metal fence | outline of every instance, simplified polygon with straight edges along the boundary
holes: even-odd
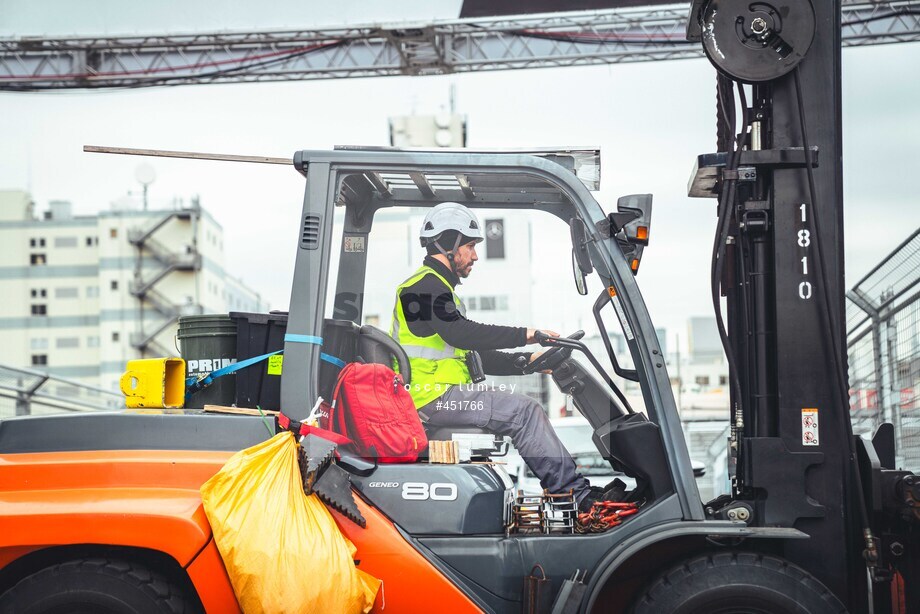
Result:
[[[846,314],[847,319],[851,417],[855,433],[869,438],[880,423],[889,422],[894,425],[897,448],[897,463],[899,467],[920,472],[920,229],[918,229],[848,292]]]
[[[708,419],[704,418],[697,420],[688,420],[683,422],[683,428],[691,460],[703,463],[706,471],[705,475],[696,479],[696,483],[700,493],[701,501],[707,502],[722,494],[730,493],[727,459],[727,449],[729,433],[729,420]],[[729,410],[726,406],[725,413]]]
[[[108,410],[124,408],[124,397],[120,394],[47,374],[43,372],[0,365],[0,418],[18,415],[39,415],[57,413]]]

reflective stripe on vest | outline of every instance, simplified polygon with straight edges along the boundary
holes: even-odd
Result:
[[[460,313],[466,312],[464,307],[446,279],[431,267],[423,266],[397,288],[396,298],[390,334],[405,350],[409,358],[412,370],[412,380],[408,389],[417,409],[443,395],[451,385],[471,382],[465,359],[468,350],[453,347],[437,334],[421,337],[414,335],[407,325],[400,298],[402,291],[418,282],[425,275],[432,274],[442,282],[450,293]]]
[[[455,357],[455,348],[449,346],[444,350],[439,350],[429,347],[410,344],[406,344],[402,346],[410,358],[418,358],[436,360],[451,358]]]

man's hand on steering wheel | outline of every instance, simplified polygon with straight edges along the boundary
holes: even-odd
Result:
[[[537,372],[544,372],[551,373],[554,366],[571,355],[572,347],[559,345],[549,340],[560,337],[558,334],[550,334],[550,331],[538,331],[533,332],[536,341],[549,348],[539,352],[532,353],[529,361],[525,362],[523,355],[519,359],[522,364],[518,365],[524,375]],[[578,330],[566,339],[578,340],[584,337],[584,331]]]
[[[526,333],[527,333],[526,343],[529,344],[537,342],[535,336],[537,332],[541,332],[545,335],[552,337],[559,337],[559,333],[550,330],[540,329],[527,329]]]

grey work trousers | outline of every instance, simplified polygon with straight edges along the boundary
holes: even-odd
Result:
[[[422,420],[432,426],[477,427],[502,436],[510,436],[515,447],[532,472],[538,477],[543,488],[554,494],[574,491],[575,499],[580,502],[590,489],[589,481],[578,472],[575,462],[558,437],[539,403],[525,395],[492,390],[488,384],[462,384],[451,386],[442,396],[419,409]]]

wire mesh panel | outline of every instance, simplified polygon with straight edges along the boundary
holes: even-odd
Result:
[[[696,478],[696,483],[700,493],[701,500],[705,503],[720,495],[730,492],[730,484],[727,467],[726,455],[729,433],[729,420],[718,420],[704,419],[702,420],[684,420],[683,428],[691,460],[695,463],[702,463],[705,469],[705,475]]]
[[[851,417],[855,433],[870,438],[879,424],[889,422],[894,425],[898,467],[920,472],[920,229],[918,229],[847,293],[847,319]]]

